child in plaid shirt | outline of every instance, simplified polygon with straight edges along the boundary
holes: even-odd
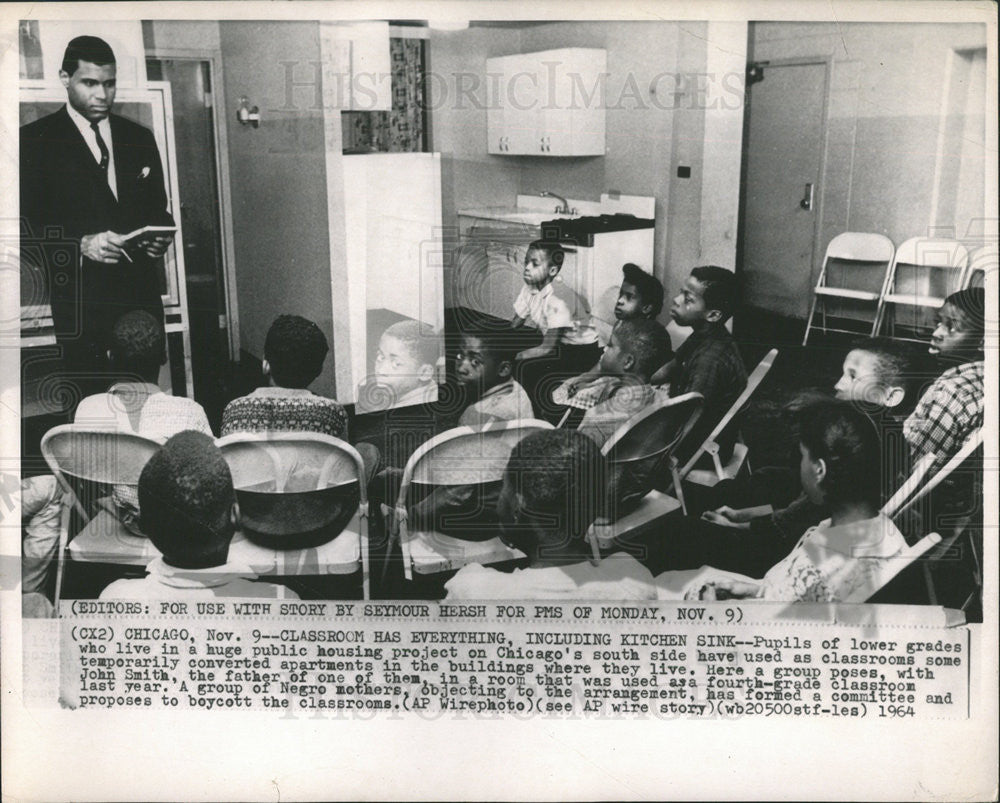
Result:
[[[933,470],[937,470],[952,456],[959,451],[969,436],[983,424],[984,372],[984,288],[968,288],[948,296],[937,315],[937,324],[930,341],[929,352],[942,363],[950,366],[923,395],[904,425],[904,435],[910,447],[912,462],[929,453],[935,453],[938,459]]]

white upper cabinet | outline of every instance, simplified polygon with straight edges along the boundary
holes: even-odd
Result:
[[[487,59],[487,81],[490,102],[487,109],[488,153],[504,155],[582,156],[605,155],[605,108],[606,50],[591,48],[565,48]]]

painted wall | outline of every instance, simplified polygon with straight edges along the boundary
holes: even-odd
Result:
[[[986,26],[967,24],[751,23],[751,57],[757,61],[823,56],[831,59],[825,178],[821,193],[821,230],[813,268],[815,278],[826,245],[835,234],[851,230],[883,233],[897,244],[908,238],[930,234],[964,237],[974,217],[984,216],[984,179],[964,180],[961,187],[940,177],[958,158],[983,162],[985,94],[949,109],[948,89],[957,66],[950,66],[957,51],[985,48]],[[956,126],[976,138],[941,135]],[[962,154],[949,152],[964,145]]]
[[[486,152],[486,111],[466,102],[463,108],[436,109],[431,118],[433,147],[451,160],[445,172],[445,222],[453,225],[450,210],[471,206],[513,205],[517,192],[534,193],[545,188],[564,196],[597,201],[606,190],[656,197],[656,233],[653,270],[669,290],[678,286],[692,266],[708,259],[733,268],[735,255],[735,215],[738,204],[739,152],[742,127],[741,83],[730,93],[727,108],[717,107],[714,132],[720,137],[715,147],[729,153],[729,158],[717,160],[707,178],[704,170],[706,107],[722,90],[722,73],[714,77],[718,87],[706,95],[709,43],[714,36],[713,70],[727,69],[734,62],[737,80],[742,81],[746,36],[745,22],[718,28],[702,22],[562,22],[514,30],[472,28],[465,32],[430,33],[431,68],[453,91],[461,80],[466,86],[485,85],[486,57],[567,47],[600,47],[607,50],[607,156],[599,157],[552,158],[487,156]],[[703,227],[702,209],[720,210],[721,221]],[[678,165],[690,167],[690,178],[676,178]],[[456,72],[468,73],[468,78],[456,78]]]
[[[313,64],[319,61],[319,27],[317,22],[220,22],[219,29],[224,71],[225,108],[234,110],[243,94],[262,111],[260,127],[231,125],[229,137],[236,266],[242,348],[260,359],[268,326],[279,313],[301,314],[317,323],[333,346],[331,258],[343,261],[343,252],[331,254],[330,239],[342,240],[343,215],[328,214],[328,194],[322,97]],[[334,396],[335,367],[332,347],[322,375],[311,388],[316,392]],[[286,67],[280,63],[295,60],[290,83]],[[332,238],[331,226],[340,228],[340,238]]]

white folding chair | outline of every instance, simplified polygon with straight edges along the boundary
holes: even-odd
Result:
[[[891,518],[901,511],[904,504],[917,489],[936,459],[936,454],[928,453],[918,460],[914,466],[910,475],[883,506],[882,513]]]
[[[702,413],[704,399],[700,393],[692,392],[655,402],[639,412],[626,422],[605,442],[602,451],[609,463],[611,474],[634,467],[641,470],[668,463],[673,479],[674,488],[680,489],[677,459],[671,453],[688,434]],[[648,527],[683,505],[683,493],[678,491],[678,500],[652,488],[632,511],[615,518],[613,509],[608,520],[597,520],[588,533],[595,559],[599,559],[599,550],[608,548],[614,540],[637,532]]]
[[[896,306],[908,306],[920,309],[937,309],[941,307],[946,297],[961,288],[965,276],[968,257],[967,249],[959,242],[948,239],[917,237],[905,241],[895,252],[885,283],[872,331],[872,337],[879,334],[891,306],[890,335],[894,337],[895,311]],[[926,338],[911,337],[901,338],[896,339],[924,343]],[[919,322],[915,319],[913,328],[919,328]]]
[[[324,434],[305,432],[233,433],[216,441],[230,469],[240,509],[241,530],[249,541],[277,550],[302,550],[316,546],[331,552],[322,560],[329,574],[343,574],[362,569],[363,598],[370,597],[368,537],[368,509],[365,466],[361,455],[348,443]],[[346,527],[356,515],[357,531]]]
[[[966,273],[961,284],[963,288],[971,288],[976,287],[985,288],[986,274],[990,272],[996,275],[1000,258],[1000,250],[996,243],[991,243],[979,247],[970,253]]]
[[[959,451],[948,460],[942,468],[908,498],[896,505],[894,512],[886,515],[896,516],[913,506],[914,504],[932,491],[969,458],[972,454],[983,442],[983,430],[979,429],[974,432]],[[925,455],[918,463],[918,467],[929,456]]]
[[[57,556],[57,573],[55,595],[55,606],[57,611],[61,597],[66,555],[68,549],[71,509],[76,509],[84,526],[90,521],[90,515],[78,497],[68,477],[103,485],[137,485],[143,468],[151,457],[161,448],[158,442],[136,434],[72,424],[56,426],[44,435],[41,442],[41,453],[64,492],[64,505]]]
[[[414,571],[420,574],[433,574],[457,569],[472,563],[485,565],[524,558],[523,553],[506,545],[497,537],[482,541],[467,541],[434,531],[413,530],[408,525],[407,499],[412,484],[440,486],[467,486],[502,480],[512,450],[521,439],[533,432],[553,429],[552,425],[542,420],[524,419],[508,422],[493,422],[479,427],[463,426],[442,433],[428,441],[415,451],[405,466],[394,510],[383,509],[390,523],[390,533],[393,539],[398,537],[402,552],[404,575],[407,580],[412,580]],[[386,554],[386,567],[392,550],[390,542]]]
[[[834,237],[828,245],[819,277],[814,291],[812,304],[802,346],[806,346],[816,311],[819,306],[822,323],[820,327],[824,333],[829,331],[851,333],[852,330],[827,327],[827,300],[839,298],[849,302],[861,302],[874,304],[876,313],[888,270],[894,256],[894,247],[890,239],[882,235],[871,233],[845,232]]]
[[[847,603],[864,603],[883,588],[900,573],[941,541],[941,536],[936,533],[930,533],[912,546],[908,547],[892,558],[884,559],[878,564],[878,568],[871,578],[872,582],[859,587],[854,594],[848,595],[843,601]]]
[[[778,349],[771,349],[764,357],[749,376],[744,390],[705,440],[679,472],[681,481],[687,481],[699,485],[710,487],[725,479],[733,479],[741,472],[747,460],[748,448],[740,438],[734,446],[732,456],[725,466],[721,463],[717,439],[754,393],[770,370],[778,354]],[[712,457],[713,469],[695,469],[696,464],[706,452]]]

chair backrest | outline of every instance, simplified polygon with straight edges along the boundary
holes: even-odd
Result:
[[[895,557],[881,561],[876,574],[872,576],[871,582],[859,587],[857,596],[849,596],[842,601],[850,603],[864,603],[890,582],[901,572],[943,540],[938,533],[929,533],[914,545],[903,550]]]
[[[613,465],[659,458],[669,453],[683,440],[699,418],[703,410],[704,397],[699,393],[691,392],[672,398],[666,398],[655,402],[639,412],[619,427],[603,446],[602,452]]]
[[[948,460],[942,468],[936,473],[891,515],[895,515],[904,511],[932,491],[944,480],[966,461],[983,442],[983,429],[978,429],[969,438],[960,450]]]
[[[748,377],[746,387],[727,412],[681,470],[679,475],[683,477],[692,470],[697,462],[705,452],[709,444],[714,442],[743,407],[769,372],[778,354],[778,349],[771,349],[758,364]]]
[[[1000,250],[995,242],[981,246],[970,253],[966,273],[962,284],[964,288],[979,287],[985,287],[985,276],[987,272],[997,273],[998,263],[1000,259]]]
[[[928,453],[918,460],[911,473],[882,508],[882,513],[892,518],[900,509],[903,504],[916,490],[935,461],[937,456],[933,453]]]
[[[348,443],[327,435],[305,432],[264,432],[260,433],[234,433],[216,441],[232,473],[244,533],[253,540],[273,548],[302,548],[327,542],[341,532],[361,506],[365,509],[367,499],[364,462],[359,453]]]
[[[917,296],[943,298],[959,289],[964,278],[968,259],[968,252],[964,245],[954,240],[941,238],[915,237],[905,241],[897,248],[890,273],[888,291],[897,294],[912,293]],[[900,270],[901,266],[909,268],[905,273]]]
[[[406,496],[411,483],[431,485],[471,485],[502,480],[513,447],[522,439],[533,432],[553,429],[552,425],[545,421],[534,419],[522,419],[513,421],[491,422],[481,426],[463,426],[446,431],[429,440],[414,452],[405,466],[396,507],[405,510]]]
[[[866,291],[878,293],[882,290],[889,267],[892,262],[895,251],[892,241],[883,235],[874,233],[844,232],[831,239],[826,251],[820,282],[822,286]]]
[[[104,428],[96,428],[74,424],[56,426],[44,435],[41,442],[41,452],[49,467],[57,477],[68,475],[83,480],[105,484],[137,484],[142,470],[150,458],[161,448],[157,441],[135,434]]]

